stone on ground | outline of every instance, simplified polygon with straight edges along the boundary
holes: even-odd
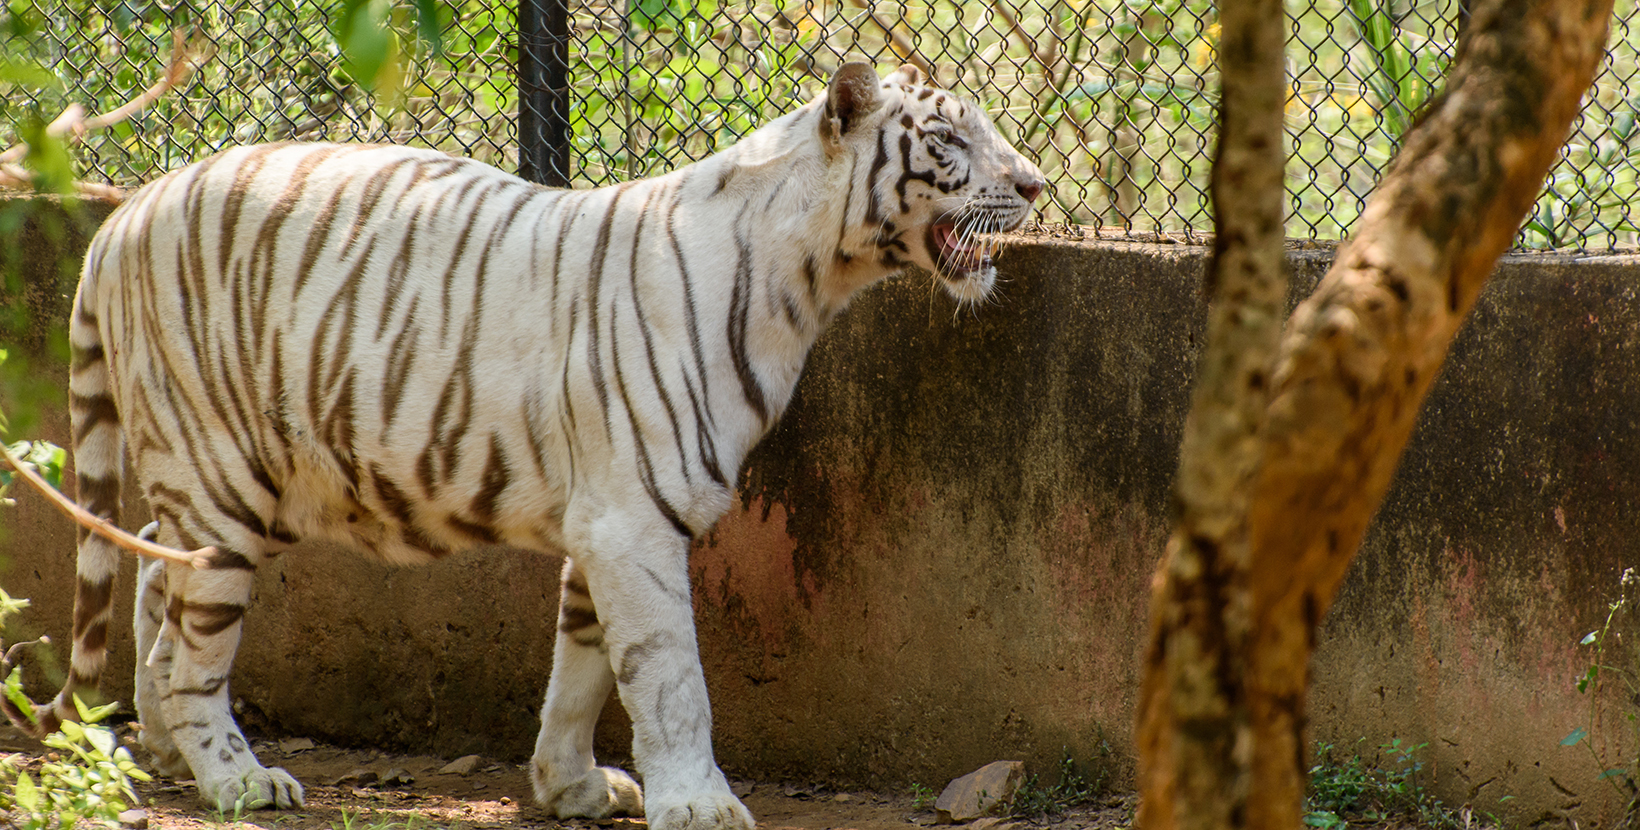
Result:
[[[482,757],[476,754],[462,757],[447,764],[439,770],[439,774],[451,774],[466,776],[472,774],[483,761]]]
[[[935,802],[935,813],[941,824],[964,823],[1006,806],[1018,790],[1024,779],[1024,764],[1020,761],[996,761],[950,782]]]

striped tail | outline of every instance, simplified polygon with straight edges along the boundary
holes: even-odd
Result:
[[[119,519],[124,440],[119,415],[113,398],[110,373],[96,316],[86,307],[88,284],[94,284],[90,267],[98,258],[93,250],[72,314],[69,332],[72,355],[70,382],[70,411],[73,437],[72,447],[77,486],[76,502],[90,513],[116,523]],[[39,738],[59,729],[62,721],[78,719],[73,695],[95,695],[106,662],[108,626],[112,608],[112,593],[121,555],[117,545],[81,526],[78,530],[77,584],[72,627],[73,642],[70,669],[65,686],[50,705],[36,710],[33,718],[0,695],[0,707],[15,725]]]

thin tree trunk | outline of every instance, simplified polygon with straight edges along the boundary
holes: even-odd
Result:
[[[1303,729],[1309,661],[1317,629],[1386,490],[1421,406],[1459,327],[1543,184],[1601,57],[1611,14],[1611,0],[1477,0],[1444,91],[1431,102],[1365,207],[1354,238],[1340,249],[1334,267],[1290,319],[1275,361],[1244,514],[1210,526],[1246,527],[1245,571],[1221,548],[1214,552],[1223,574],[1217,639],[1211,639],[1189,608],[1176,608],[1181,580],[1211,581],[1180,555],[1235,535],[1196,537],[1182,519],[1157,578],[1139,731],[1145,830],[1182,826],[1298,829],[1303,789]],[[1189,816],[1192,775],[1231,783],[1232,807]],[[1196,465],[1242,471],[1247,463],[1237,454],[1199,460],[1188,456],[1221,448],[1186,444],[1180,474]],[[1249,479],[1226,473],[1217,485],[1232,488]],[[1182,756],[1184,745],[1208,753],[1204,760]],[[1221,290],[1223,303],[1235,304],[1239,298]],[[1208,354],[1204,367],[1227,359]],[[1180,691],[1207,690],[1194,699]]]
[[[1140,706],[1141,828],[1220,828],[1241,826],[1246,814],[1250,777],[1246,754],[1250,748],[1247,700],[1238,680],[1246,673],[1242,661],[1250,626],[1248,497],[1258,458],[1257,428],[1262,419],[1272,362],[1285,314],[1283,146],[1285,16],[1281,0],[1226,0],[1220,4],[1220,127],[1211,184],[1216,229],[1214,257],[1208,272],[1209,299],[1208,342],[1200,363],[1174,488],[1175,528],[1152,588],[1150,640]]]

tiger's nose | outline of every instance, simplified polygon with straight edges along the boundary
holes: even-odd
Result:
[[[1045,183],[1038,179],[1031,179],[1026,181],[1016,183],[1015,188],[1017,193],[1029,203],[1034,201],[1040,195]]]

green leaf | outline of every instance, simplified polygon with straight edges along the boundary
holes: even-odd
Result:
[[[88,707],[76,694],[73,699],[77,711],[82,722],[89,724],[98,723],[118,710],[120,704],[116,701],[97,707]]]
[[[1562,746],[1573,746],[1582,741],[1588,736],[1587,730],[1582,727],[1577,727],[1560,742]]]
[[[1585,674],[1577,681],[1576,686],[1577,690],[1581,693],[1585,693],[1588,687],[1598,678],[1599,670],[1599,665],[1591,665]]]
[[[428,45],[429,49],[434,56],[443,56],[442,30],[444,22],[441,18],[442,9],[437,0],[413,0],[413,6],[416,12],[418,38]]]
[[[639,0],[632,8],[633,23],[647,31],[654,31],[669,28],[677,17],[676,13],[672,11],[672,0]]]
[[[0,83],[35,89],[58,87],[58,79],[52,73],[29,61],[16,62],[8,58],[0,58]]]
[[[388,26],[391,3],[387,0],[345,0],[332,28],[332,34],[343,55],[348,74],[357,82],[380,94],[396,91],[398,77],[397,66],[398,49],[397,38]]]
[[[89,727],[84,730],[85,739],[100,753],[105,756],[111,755],[117,747],[117,743],[114,733],[109,729],[102,727]]]
[[[0,587],[0,623],[6,618],[22,611],[30,606],[30,601],[25,598],[13,598]]]
[[[46,131],[46,125],[37,113],[31,113],[30,118],[18,127],[19,136],[27,147],[22,165],[33,174],[33,183],[36,190],[41,193],[70,194],[74,193],[74,176],[72,162],[65,143],[61,138],[49,135]]]
[[[1620,776],[1626,775],[1626,770],[1622,768],[1613,768],[1605,771],[1597,777],[1597,781]]]
[[[31,778],[26,772],[19,772],[13,795],[16,804],[28,813],[37,813],[41,811],[40,802],[40,795]]]
[[[55,446],[45,442],[38,442],[49,449],[49,453],[41,468],[42,475],[55,489],[61,489],[62,474],[66,464],[66,452],[64,448]]]
[[[15,666],[4,682],[3,692],[8,700],[28,718],[31,723],[38,724],[34,703],[24,693],[21,686],[21,678],[22,666]]]
[[[1305,825],[1326,830],[1342,827],[1348,824],[1334,812],[1322,810],[1323,811],[1311,811],[1306,813],[1303,819]]]

